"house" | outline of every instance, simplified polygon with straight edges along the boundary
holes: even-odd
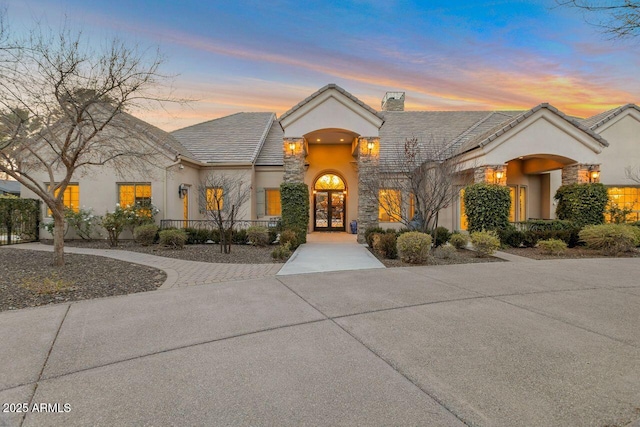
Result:
[[[511,221],[519,221],[531,218],[552,219],[555,213],[553,196],[560,185],[578,182],[601,182],[610,188],[610,193],[617,202],[633,209],[636,218],[640,215],[640,187],[624,174],[625,167],[640,165],[640,108],[631,103],[587,119],[571,117],[545,103],[524,111],[404,111],[405,92],[388,92],[382,100],[380,110],[376,110],[335,84],[328,84],[278,117],[273,113],[239,113],[184,128],[167,134],[149,125],[145,128],[159,137],[170,154],[154,176],[118,176],[107,167],[81,176],[68,199],[72,206],[90,206],[99,214],[119,204],[150,198],[160,210],[159,219],[182,221],[204,219],[206,204],[198,194],[199,184],[208,173],[231,174],[251,184],[251,199],[241,212],[241,219],[268,220],[280,216],[279,186],[283,182],[305,182],[310,190],[310,231],[345,231],[353,219],[359,223],[359,241],[366,226],[399,227],[397,221],[382,210],[374,196],[361,185],[365,177],[394,155],[407,138],[416,138],[423,150],[454,158],[459,166],[459,192],[468,182],[489,182],[508,186],[511,190],[512,204]],[[450,229],[467,229],[462,198],[440,211],[438,223]],[[398,193],[393,196],[402,199],[411,195]],[[23,189],[22,197],[31,197],[28,191]],[[394,192],[393,188],[380,190]]]
[[[21,188],[20,183],[14,180],[0,180],[0,195],[9,195],[20,196]]]

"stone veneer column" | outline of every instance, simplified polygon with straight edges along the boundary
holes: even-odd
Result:
[[[506,185],[507,179],[507,171],[506,165],[484,165],[486,166],[481,166],[474,169],[474,183],[482,183],[493,184]],[[498,179],[496,177],[496,172],[502,172],[502,178]]]
[[[284,176],[284,182],[291,183],[303,183],[305,170],[304,168],[305,160],[304,138],[284,138],[283,141]],[[295,144],[295,149],[292,151],[290,147],[291,142]]]
[[[569,165],[562,168],[562,185],[567,185],[579,183],[599,182],[599,178],[600,164],[572,164],[574,165]],[[590,175],[594,172],[598,172],[597,177],[594,178]]]
[[[378,167],[379,151],[379,137],[360,137],[358,140],[358,157],[357,161],[358,171],[358,232],[357,241],[360,243],[365,243],[364,232],[366,228],[378,226],[378,208],[377,193],[378,186],[376,181],[377,177],[376,168]],[[370,153],[367,145],[369,142],[373,142],[374,146]]]

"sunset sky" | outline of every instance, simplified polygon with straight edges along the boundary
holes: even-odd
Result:
[[[640,40],[612,41],[586,22],[580,11],[557,7],[554,0],[524,1],[405,1],[383,0],[321,1],[282,0],[228,1],[48,0],[4,0],[13,29],[26,28],[36,19],[58,27],[66,15],[69,24],[84,31],[95,43],[116,35],[131,43],[160,48],[167,58],[163,71],[177,75],[173,82],[177,96],[196,100],[185,106],[167,105],[164,110],[139,111],[134,114],[168,131],[240,111],[273,111],[279,115],[327,83],[336,83],[377,110],[385,91],[406,91],[406,110],[472,110],[527,109],[546,101],[568,114],[585,117],[628,102],[640,103]]]

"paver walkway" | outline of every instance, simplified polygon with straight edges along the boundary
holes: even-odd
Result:
[[[354,270],[385,268],[383,264],[362,245],[358,244],[355,235],[342,232],[314,232],[307,235],[307,243],[300,246],[284,266],[277,274],[277,276],[319,272]]]
[[[161,269],[167,273],[167,279],[160,289],[217,283],[238,280],[272,277],[279,271],[283,264],[278,263],[270,264],[233,264],[200,262],[183,260],[123,250],[80,248],[66,246],[64,252],[69,253],[102,256]],[[53,246],[36,243],[27,243],[8,247],[4,250],[21,249],[26,249],[53,252]]]

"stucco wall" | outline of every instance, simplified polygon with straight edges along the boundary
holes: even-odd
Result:
[[[258,198],[257,193],[266,189],[279,189],[280,185],[283,181],[284,172],[282,167],[268,167],[265,166],[261,167],[256,167],[255,176],[254,200]],[[272,217],[265,215],[263,203],[256,203],[256,219],[267,219]]]
[[[603,125],[601,129],[595,130],[610,143],[609,147],[605,148],[598,158],[597,163],[601,163],[600,172],[600,182],[606,185],[638,185],[625,177],[625,169],[627,166],[640,167],[640,113],[634,110],[626,110],[621,118],[612,120],[609,124]]]

